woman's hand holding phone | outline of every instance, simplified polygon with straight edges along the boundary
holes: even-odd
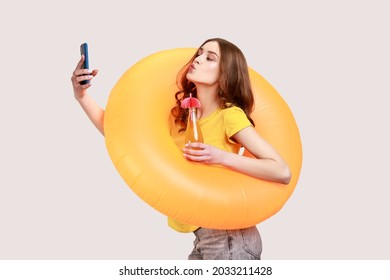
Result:
[[[89,66],[88,47],[86,43],[85,43],[80,46],[81,57],[75,69],[71,78],[72,83],[75,97],[78,100],[86,95],[86,91],[91,85],[90,81],[97,75],[98,71],[97,69],[93,70],[94,71],[89,70]]]

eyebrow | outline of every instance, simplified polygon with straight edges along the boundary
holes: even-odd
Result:
[[[207,53],[210,53],[215,55],[219,58],[218,54],[215,52],[211,51],[207,51]],[[205,50],[202,48],[199,49],[203,52]]]

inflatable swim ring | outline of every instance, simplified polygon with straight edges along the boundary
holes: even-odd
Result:
[[[255,122],[258,133],[273,145],[290,166],[292,176],[289,186],[261,180],[222,167],[194,163],[185,159],[169,134],[169,121],[170,109],[175,105],[174,94],[177,90],[176,77],[181,67],[188,62],[196,50],[191,48],[181,48],[158,52],[143,59],[126,71],[113,88],[108,99],[105,115],[104,126],[106,146],[111,159],[118,172],[130,188],[145,202],[163,214],[186,223],[208,228],[223,229],[232,229],[249,227],[265,220],[279,211],[291,195],[297,183],[302,163],[302,150],[299,132],[294,118],[288,106],[271,85],[250,67],[250,77],[255,97],[255,109],[251,116]]]

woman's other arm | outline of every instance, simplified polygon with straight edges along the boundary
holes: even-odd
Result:
[[[219,149],[210,145],[199,143],[193,143],[187,144],[183,151],[185,157],[190,160],[200,162],[212,164],[219,164],[239,172],[258,178],[284,184],[289,184],[291,177],[291,173],[289,167],[275,149],[256,132],[254,128],[250,126],[241,130],[234,135],[233,138],[252,154],[255,158],[246,157]],[[190,149],[192,148],[199,148],[197,149]]]

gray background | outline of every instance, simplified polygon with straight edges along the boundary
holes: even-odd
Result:
[[[85,41],[90,44],[91,67],[101,70],[89,92],[104,108],[111,89],[122,74],[133,64],[146,56],[161,50],[182,47],[196,47],[209,37],[223,37],[237,44],[246,55],[249,65],[266,78],[286,100],[294,114],[301,133],[304,156],[302,171],[296,190],[280,212],[259,225],[264,244],[263,259],[390,259],[389,201],[389,124],[390,114],[388,108],[390,51],[389,30],[390,22],[388,1],[204,1],[76,1],[70,0],[61,2],[37,0],[33,1],[2,1],[0,5],[1,50],[0,55],[1,126],[0,153],[0,259],[185,259],[192,247],[193,235],[176,233],[166,225],[166,218],[139,199],[124,183],[111,163],[102,137],[89,121],[73,97],[70,78],[79,56],[79,45]]]

